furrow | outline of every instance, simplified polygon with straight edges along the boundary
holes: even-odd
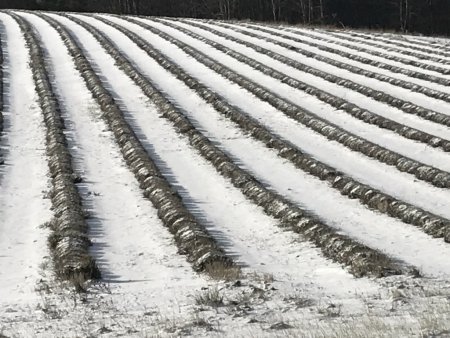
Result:
[[[113,26],[132,40],[160,65],[184,83],[217,111],[232,121],[240,128],[264,144],[269,148],[275,150],[280,157],[289,160],[298,168],[328,183],[342,194],[352,199],[357,198],[362,204],[408,223],[421,227],[427,233],[435,237],[443,237],[446,241],[450,240],[450,221],[393,197],[358,181],[328,165],[317,160],[312,156],[301,149],[275,135],[255,119],[249,116],[242,110],[232,105],[219,93],[212,90],[191,76],[168,57],[159,52],[147,42],[138,39],[123,27],[111,24]],[[75,17],[71,16],[70,18],[93,34],[98,34],[91,25]],[[110,24],[108,20],[103,22]]]
[[[359,120],[355,117],[348,117],[346,112],[339,109],[328,107],[326,103],[320,102],[318,98],[293,88],[279,80],[271,81],[269,76],[233,58],[227,53],[218,51],[213,47],[202,41],[189,36],[163,23],[141,19],[140,21],[147,23],[198,49],[217,61],[231,68],[238,73],[252,79],[259,84],[271,88],[274,92],[298,105],[310,110],[319,116],[341,127],[352,131],[362,137],[410,157],[414,155],[397,148],[390,148],[391,142],[385,143],[385,137],[399,139],[401,143],[409,144],[415,147],[424,147],[420,143],[408,140],[387,130],[381,130],[375,125]],[[320,77],[301,71],[290,66],[252,48],[216,35],[212,32],[188,24],[177,19],[166,19],[164,20],[181,27],[202,37],[223,45],[233,52],[237,52],[272,68],[288,76],[352,103],[366,110],[399,123],[428,133],[444,139],[449,139],[450,127],[424,119],[414,114],[406,114],[401,110],[388,104],[369,98],[365,95],[328,81]],[[389,92],[390,95],[396,96],[433,110],[446,114],[449,107],[448,103],[437,100],[394,86],[387,86],[382,82],[351,73],[345,70],[307,58],[301,58],[292,51],[287,51],[285,48],[258,42],[258,40],[235,33],[222,28],[208,25],[215,29],[259,46],[263,45],[280,54],[330,74],[349,79],[373,89]],[[429,149],[434,153],[446,156],[449,154],[442,154],[441,149]],[[424,85],[424,81],[414,80],[417,85]],[[369,70],[375,67],[366,66]],[[424,162],[434,166],[434,162],[430,163]],[[330,115],[330,111],[337,112]],[[334,59],[343,59],[336,56]],[[417,160],[422,161],[421,159],[412,157]],[[316,110],[320,105],[321,109]]]
[[[102,117],[113,132],[117,143],[128,166],[135,176],[144,192],[145,197],[150,200],[158,211],[158,215],[164,224],[172,233],[181,253],[185,254],[195,270],[213,274],[219,270],[224,271],[230,268],[234,268],[234,263],[222,250],[200,222],[188,211],[181,198],[170,185],[158,167],[146,151],[131,127],[125,119],[123,113],[111,94],[102,84],[101,80],[95,72],[76,41],[65,28],[56,21],[45,14],[36,14],[46,21],[58,32],[72,57],[78,70],[83,78],[88,88],[100,106],[103,112]]]
[[[446,126],[450,126],[450,115],[431,110],[393,96],[382,91],[376,90],[348,79],[345,79],[292,59],[270,50],[219,31],[207,26],[190,21],[183,21],[195,27],[201,28],[232,41],[242,44],[294,68],[321,78],[327,81],[352,90],[380,102],[388,104],[408,114],[413,114],[430,121],[441,124]],[[226,26],[226,28],[251,37],[261,39],[270,43],[276,44],[284,48],[292,49],[292,45],[276,40],[262,37],[257,34],[233,27]],[[323,57],[317,54],[301,50],[295,50],[303,55],[314,58],[316,60],[322,61],[342,69],[346,65],[338,61]]]
[[[335,140],[353,150],[360,152],[365,155],[378,160],[383,163],[394,166],[399,170],[411,174],[424,181],[431,183],[437,187],[446,188],[450,187],[450,174],[439,169],[424,164],[394,152],[368,141],[342,129],[320,118],[314,114],[280,97],[266,88],[259,85],[245,77],[238,74],[226,67],[216,62],[204,54],[182,42],[155,28],[138,20],[127,18],[127,20],[144,28],[174,44],[196,60],[210,68],[224,77],[238,84],[262,100],[270,104],[277,109],[283,112],[288,116],[331,140]]]
[[[366,77],[388,83],[395,86],[410,90],[414,92],[420,93],[433,98],[447,102],[450,102],[450,94],[424,86],[419,85],[411,82],[399,79],[350,64],[336,60],[310,52],[307,52],[301,49],[302,53],[308,53],[308,56],[346,70],[356,74],[362,75]],[[291,35],[283,34],[279,31],[272,29],[268,29],[259,25],[251,25],[247,24],[243,26],[282,38],[287,39],[313,47],[323,51],[341,56],[365,65],[369,65],[392,72],[407,75],[412,78],[424,80],[427,74],[416,76],[417,72],[397,67],[393,65],[366,58],[359,55],[350,53],[327,46],[323,44],[312,42],[308,40],[297,38]],[[450,82],[444,79],[444,81],[437,80],[446,85]],[[435,79],[430,75],[426,80],[431,81]],[[333,43],[332,41],[324,39],[323,41],[329,43]]]
[[[269,190],[250,174],[237,165],[222,151],[212,144],[210,140],[197,130],[187,117],[180,112],[165,94],[160,92],[152,81],[144,76],[133,66],[132,62],[123,55],[105,35],[98,30],[91,27],[92,33],[103,47],[116,61],[121,68],[143,91],[159,108],[162,112],[164,117],[172,123],[179,133],[186,136],[193,147],[207,160],[212,163],[219,173],[232,182],[235,187],[241,190],[246,197],[264,209],[267,214],[281,221],[281,225],[303,235],[307,239],[317,245],[326,257],[348,266],[353,274],[357,276],[371,275],[380,276],[410,271],[410,268],[402,267],[385,255],[355,241],[344,235],[340,234],[333,228],[326,225],[316,218],[310,215],[283,197]],[[145,44],[136,34],[127,34],[135,40]]]
[[[260,25],[241,23],[232,25],[228,23],[220,22],[215,21],[215,24],[220,27],[232,29],[237,27],[256,30],[262,33],[265,31],[278,37],[275,41],[279,41],[281,37],[325,52],[339,56],[364,65],[368,65],[412,78],[419,79],[429,83],[426,87],[436,85],[440,87],[447,86],[450,80],[447,76],[427,70],[422,70],[410,65],[404,65],[399,63],[394,60],[385,60],[381,57],[375,57],[360,55],[364,52],[359,51],[357,46],[350,46],[342,45],[342,42],[333,40],[328,37],[316,36],[314,31],[297,30],[286,28],[282,30]],[[289,45],[291,50],[306,56],[310,55],[320,61],[325,56],[311,51]],[[196,20],[188,20],[191,22],[204,24],[207,22]],[[324,62],[334,61],[333,56],[329,56]]]
[[[16,14],[8,13],[17,21],[25,37],[31,58],[30,64],[46,127],[46,148],[52,185],[51,200],[54,213],[54,217],[50,225],[52,232],[49,239],[49,246],[53,256],[55,272],[61,278],[76,283],[84,280],[100,278],[100,273],[93,258],[89,254],[90,241],[87,235],[88,228],[80,196],[76,184],[77,178],[74,173],[71,154],[67,148],[67,142],[64,132],[64,122],[61,116],[60,104],[54,94],[51,82],[49,78],[43,52],[37,35],[28,22]]]
[[[450,141],[446,140],[433,135],[402,124],[364,109],[350,102],[332,94],[294,78],[273,68],[269,67],[262,63],[248,57],[242,53],[233,50],[215,41],[206,38],[189,30],[174,24],[166,20],[152,19],[155,21],[180,31],[185,34],[206,44],[250,66],[266,75],[270,76],[291,87],[302,91],[313,96],[337,109],[345,112],[354,117],[367,123],[375,125],[381,128],[390,130],[406,138],[428,144],[428,145],[450,151]]]

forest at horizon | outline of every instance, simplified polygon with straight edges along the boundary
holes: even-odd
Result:
[[[94,1],[84,0],[0,0],[0,8],[29,9],[60,11],[93,12],[103,12],[123,14],[202,18],[248,20],[313,25],[326,25],[343,28],[362,28],[425,34],[430,35],[450,35],[450,0],[444,0],[182,0],[98,0]]]

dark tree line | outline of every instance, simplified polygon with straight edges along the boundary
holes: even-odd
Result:
[[[133,14],[163,16],[177,16],[203,18],[236,19],[243,19],[310,24],[324,24],[343,27],[387,29],[408,32],[418,32],[428,34],[443,34],[450,35],[450,0],[97,0],[93,1],[85,0],[0,0],[0,8],[11,8],[102,12],[109,12],[123,14]]]

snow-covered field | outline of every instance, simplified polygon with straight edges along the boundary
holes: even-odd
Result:
[[[0,12],[2,105],[0,124],[0,337],[164,337],[168,336],[257,337],[450,337],[450,85],[450,41],[382,34],[200,20],[10,11]]]

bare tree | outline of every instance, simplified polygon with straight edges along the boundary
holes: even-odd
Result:
[[[409,0],[398,0],[399,16],[400,30],[403,32],[407,32],[409,28],[409,25],[411,17],[411,8]]]
[[[324,21],[324,11],[323,0],[319,0],[319,8],[320,18],[320,22],[323,23]]]
[[[228,20],[234,17],[235,10],[237,2],[236,0],[219,0],[219,7],[220,17]]]
[[[271,0],[272,9],[273,21],[276,22],[277,20],[277,0]]]

